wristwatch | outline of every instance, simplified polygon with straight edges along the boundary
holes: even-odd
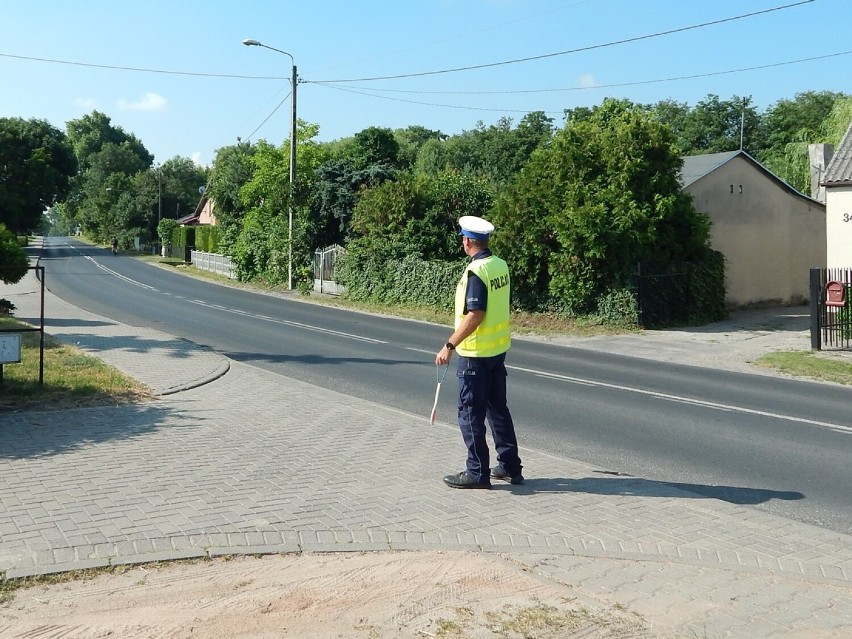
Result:
[[[450,351],[456,350],[455,349],[455,345],[451,342],[448,341],[445,345],[446,348]]]

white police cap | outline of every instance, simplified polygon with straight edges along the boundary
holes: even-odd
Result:
[[[494,230],[494,225],[482,218],[474,216],[462,216],[458,221],[461,230],[460,235],[479,240],[486,240]]]

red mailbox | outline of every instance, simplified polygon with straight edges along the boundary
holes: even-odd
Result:
[[[825,303],[827,306],[838,307],[846,307],[846,302],[845,295],[846,287],[842,282],[834,281],[829,281],[825,287],[826,296],[825,299]]]

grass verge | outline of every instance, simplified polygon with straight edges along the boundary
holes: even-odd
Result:
[[[811,351],[790,351],[766,354],[754,361],[755,365],[767,368],[772,368],[784,374],[847,385],[852,385],[852,361],[834,358],[828,353],[818,353]]]
[[[23,332],[21,336],[21,363],[4,364],[0,398],[0,412],[23,410],[58,410],[88,406],[125,404],[147,400],[153,397],[147,387],[104,363],[100,359],[87,355],[75,346],[62,343],[48,335],[44,337],[44,383],[39,385],[39,332]],[[0,318],[0,329],[7,330],[30,326],[13,318]]]

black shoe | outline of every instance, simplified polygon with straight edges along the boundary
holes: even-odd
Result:
[[[446,476],[443,479],[444,483],[453,488],[474,489],[490,489],[491,485],[490,480],[485,476],[481,480],[477,480],[465,470],[458,473]]]
[[[500,466],[496,466],[491,469],[490,474],[491,478],[506,481],[514,485],[519,485],[524,483],[524,478],[522,474],[518,473],[514,475],[511,475]]]

